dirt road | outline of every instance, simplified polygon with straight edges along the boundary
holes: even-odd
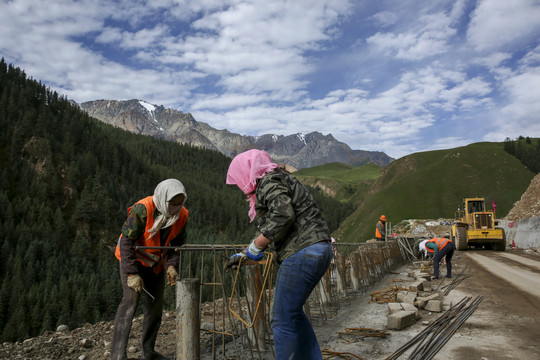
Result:
[[[438,353],[434,359],[455,360],[473,359],[482,360],[517,359],[540,359],[540,254],[536,253],[495,252],[482,250],[471,250],[464,252],[456,252],[453,261],[455,275],[463,271],[470,276],[448,294],[455,304],[465,296],[483,296],[484,300],[476,310]],[[321,348],[343,353],[349,353],[364,359],[384,359],[427,326],[422,322],[432,322],[441,315],[421,310],[422,319],[412,326],[401,331],[390,331],[391,335],[384,338],[353,338],[338,334],[346,328],[360,328],[385,329],[386,323],[387,305],[368,303],[370,296],[366,294],[361,296],[354,302],[341,308],[338,315],[330,320],[325,326],[316,330],[321,344]],[[415,269],[411,264],[399,269],[400,274],[388,275],[374,290],[382,289],[395,284],[398,278],[403,278],[408,271]],[[405,360],[410,351],[399,357]]]

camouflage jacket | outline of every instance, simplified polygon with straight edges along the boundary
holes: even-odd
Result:
[[[320,241],[331,239],[329,228],[323,218],[320,210],[315,203],[311,193],[293,176],[280,170],[276,170],[267,174],[259,180],[257,185],[255,206],[258,222],[258,231],[271,241],[270,249],[275,251],[278,263],[302,249]]]
[[[136,260],[135,249],[135,242],[145,232],[147,214],[146,207],[142,204],[135,204],[132,208],[125,223],[123,224],[119,244],[122,256],[122,260],[121,264],[123,273],[134,274],[138,273],[138,268],[139,264]],[[168,250],[166,266],[173,266],[177,268],[179,261],[179,251]],[[170,241],[170,246],[180,246],[184,244],[187,237],[186,233],[187,223],[186,224],[176,238]],[[160,230],[160,236],[161,244],[164,245],[170,231],[171,227]],[[154,219],[161,213],[156,209],[153,214]]]

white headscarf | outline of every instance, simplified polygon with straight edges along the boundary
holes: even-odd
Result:
[[[152,227],[152,228],[148,230],[151,238],[153,236],[163,228],[166,228],[173,225],[179,219],[180,211],[173,215],[169,211],[169,201],[179,194],[184,194],[184,203],[187,198],[187,194],[183,185],[178,179],[168,179],[159,183],[154,190],[153,201],[157,209],[161,213],[156,218]]]
[[[427,257],[428,252],[426,248],[426,243],[430,240],[428,239],[424,240],[419,244],[419,250],[424,252],[424,253]]]

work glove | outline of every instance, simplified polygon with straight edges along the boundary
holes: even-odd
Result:
[[[262,260],[264,248],[262,248],[258,247],[255,243],[255,241],[252,241],[246,251],[246,256],[251,260],[258,261]]]
[[[139,275],[129,275],[127,279],[127,286],[131,288],[137,292],[141,292],[143,290],[144,284],[143,280],[142,279]]]
[[[240,253],[233,254],[225,263],[225,270],[228,270],[232,268],[233,270],[237,269],[238,266],[248,258],[244,252],[238,252]]]
[[[170,286],[175,286],[176,281],[178,280],[179,276],[174,266],[169,266],[167,269],[167,284]]]

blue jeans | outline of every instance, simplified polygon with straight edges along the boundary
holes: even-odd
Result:
[[[332,247],[330,242],[319,242],[301,250],[284,260],[279,269],[276,281],[271,316],[271,325],[273,330],[275,351],[275,360],[303,359],[310,360],[322,359],[321,352],[314,332],[310,322],[303,310],[303,306],[311,293],[330,265],[332,257]]]
[[[447,272],[446,277],[451,278],[452,269],[452,265],[451,260],[454,254],[455,246],[453,242],[448,242],[447,245],[435,255],[433,261],[434,273],[434,277],[439,277],[439,263],[442,258],[445,257],[446,263]]]

